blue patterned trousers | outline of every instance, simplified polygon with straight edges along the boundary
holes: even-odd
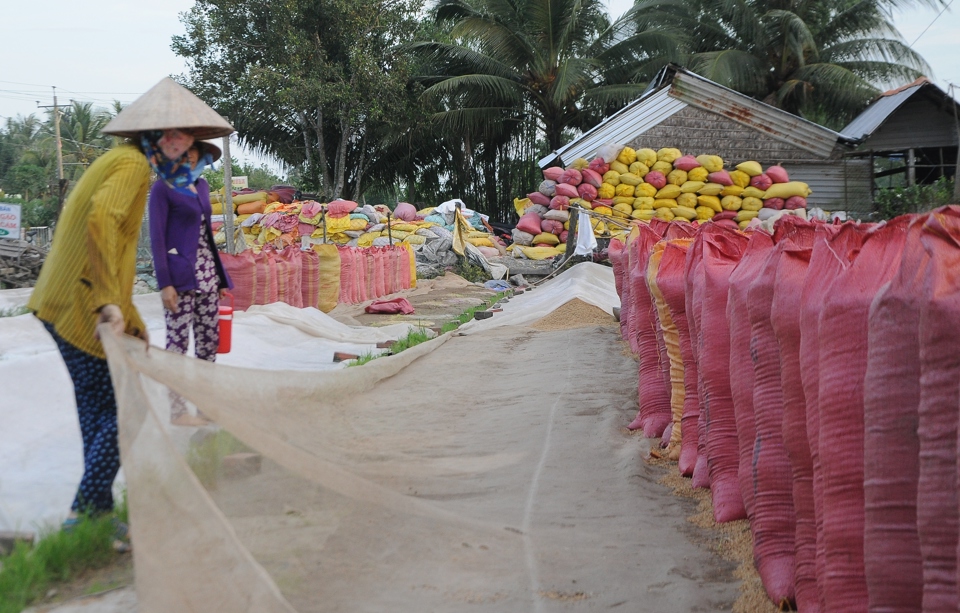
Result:
[[[77,409],[83,444],[84,473],[71,508],[74,512],[107,513],[114,509],[112,486],[120,466],[120,457],[118,444],[117,407],[113,387],[108,368],[107,361],[87,353],[70,344],[58,335],[51,324],[43,322],[44,326],[54,339],[65,362],[74,386]]]

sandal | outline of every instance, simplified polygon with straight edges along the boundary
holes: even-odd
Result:
[[[115,518],[111,518],[111,522],[114,527],[114,530],[112,546],[117,553],[123,554],[132,551],[132,546],[130,542],[128,525]]]

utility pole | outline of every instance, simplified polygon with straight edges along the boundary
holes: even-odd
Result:
[[[222,140],[223,146],[224,196],[222,211],[224,218],[224,228],[227,253],[232,255],[236,253],[234,242],[234,224],[232,188],[232,160],[230,152],[230,135],[225,135]],[[225,119],[229,122],[229,118]]]
[[[52,86],[53,94],[53,106],[43,106],[38,104],[38,108],[51,108],[53,109],[58,169],[58,178],[57,193],[58,199],[57,220],[62,210],[67,184],[64,178],[63,169],[62,143],[60,129],[60,116],[55,86]]]

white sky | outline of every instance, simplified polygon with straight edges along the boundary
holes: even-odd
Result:
[[[57,86],[59,104],[68,104],[71,98],[107,106],[114,98],[128,103],[167,75],[186,72],[186,64],[170,50],[171,37],[184,31],[178,15],[192,7],[193,0],[170,0],[160,3],[151,3],[140,0],[49,0],[45,2],[5,2],[0,20],[3,36],[0,46],[0,121],[17,114],[42,113],[36,104],[52,104],[51,84]],[[911,43],[920,36],[915,48],[931,65],[935,82],[946,91],[951,83],[960,85],[960,44],[956,41],[960,28],[960,9],[960,5],[944,12],[922,36],[939,11],[919,9],[895,16],[895,21],[907,41]],[[619,16],[632,4],[632,0],[608,0],[612,15]],[[246,161],[242,152],[238,152],[239,161],[260,162],[252,157]]]

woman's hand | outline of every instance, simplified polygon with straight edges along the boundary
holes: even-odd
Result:
[[[167,286],[161,289],[161,296],[162,302],[165,308],[172,313],[178,313],[178,297],[176,289],[172,286]]]
[[[219,291],[219,297],[222,301],[230,291],[226,288],[221,288]]]

